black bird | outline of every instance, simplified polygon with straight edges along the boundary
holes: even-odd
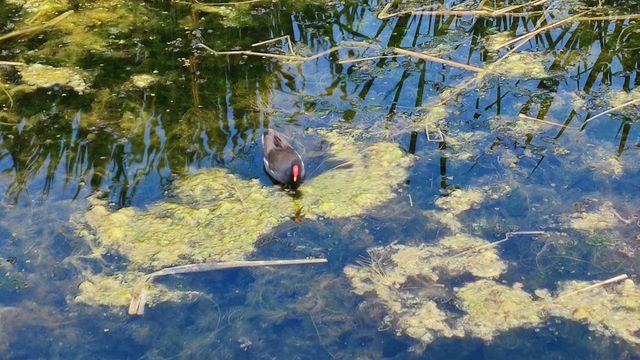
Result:
[[[303,162],[300,156],[291,146],[284,135],[272,129],[267,129],[262,136],[263,152],[263,158],[264,166],[267,172],[273,179],[282,184],[287,185],[294,189],[300,185],[304,177],[305,171]]]

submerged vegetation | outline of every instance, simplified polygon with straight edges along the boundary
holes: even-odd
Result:
[[[433,357],[456,351],[459,357],[534,349],[536,357],[566,355],[564,348],[549,356],[546,345],[552,340],[604,359],[639,355],[640,332],[639,245],[640,103],[640,5],[630,0],[441,1],[403,2],[251,1],[220,3],[122,0],[0,0],[0,283],[0,358],[81,357],[200,358],[214,351],[221,358],[256,357],[282,358],[301,357],[401,358],[428,345]],[[307,178],[295,194],[274,185],[262,170],[260,135],[269,126],[286,132],[305,160]],[[177,276],[147,283],[145,274],[174,265],[238,260],[326,257],[330,265],[320,270],[283,269],[235,270],[197,276]],[[121,322],[125,307],[142,291],[154,314],[132,322]],[[582,334],[561,331],[572,324],[582,325]],[[631,274],[605,283],[596,281],[622,273]]]

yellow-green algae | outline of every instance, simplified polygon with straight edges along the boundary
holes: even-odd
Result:
[[[418,246],[394,245],[373,248],[368,251],[370,258],[360,266],[347,266],[344,270],[345,275],[349,278],[354,292],[359,295],[372,294],[378,302],[386,306],[387,314],[384,321],[387,325],[395,327],[397,335],[405,334],[426,344],[438,337],[464,337],[464,329],[451,321],[450,315],[439,307],[430,297],[435,289],[443,286],[436,283],[442,278],[454,278],[468,273],[481,278],[493,278],[499,276],[506,268],[506,264],[501,261],[495,249],[489,248],[482,251],[472,251],[480,246],[487,245],[487,241],[465,234],[459,234],[445,238],[434,244],[422,244]]]
[[[20,72],[22,77],[22,82],[29,86],[36,88],[50,88],[57,85],[58,86],[71,88],[80,94],[87,90],[88,86],[85,79],[87,75],[76,69],[64,67],[58,67],[58,68],[46,65],[34,64],[22,68]]]
[[[546,59],[545,55],[541,53],[524,52],[522,53],[514,53],[507,56],[504,60],[498,61],[496,63],[488,65],[484,71],[477,74],[480,78],[484,77],[487,73],[490,74],[508,78],[543,78],[549,75],[544,65]]]
[[[590,329],[604,335],[617,336],[631,343],[640,344],[640,288],[629,278],[623,283],[589,288],[595,282],[581,281],[561,282],[558,286],[559,292],[554,296],[548,289],[538,289],[534,291],[535,296],[523,290],[523,285],[519,283],[508,285],[491,280],[504,272],[506,268],[493,249],[486,249],[499,265],[492,272],[473,271],[474,266],[486,266],[489,259],[482,257],[482,250],[468,251],[468,239],[464,237],[449,237],[438,244],[414,246],[394,245],[369,249],[370,260],[364,261],[358,266],[346,266],[344,272],[351,283],[353,292],[385,306],[382,323],[395,329],[397,335],[406,335],[418,340],[423,347],[439,337],[459,337],[470,336],[489,341],[501,333],[517,328],[539,326],[553,316],[588,324]],[[439,286],[442,293],[451,292],[457,310],[438,307],[437,296],[431,289]],[[455,278],[465,273],[473,273],[478,279],[467,282],[451,290],[446,278]],[[453,256],[449,250],[453,248],[457,250]],[[462,257],[462,264],[455,263]]]
[[[134,74],[130,79],[130,84],[137,88],[142,89],[148,88],[154,84],[158,81],[158,77],[153,75],[147,74]]]
[[[514,34],[506,31],[502,31],[497,33],[484,37],[483,41],[486,48],[491,51],[495,51],[498,47],[514,38]]]
[[[24,28],[42,23],[52,19],[65,11],[74,10],[71,14],[46,30],[55,35],[30,54],[42,56],[50,60],[57,60],[64,63],[76,63],[90,52],[107,53],[111,56],[130,50],[121,46],[119,42],[110,38],[117,34],[128,32],[131,28],[150,22],[145,15],[144,6],[140,6],[130,2],[106,0],[82,1],[52,0],[11,0],[11,3],[22,7],[26,14],[23,23],[17,28]],[[130,10],[135,7],[135,11]]]
[[[578,281],[572,281],[564,282],[559,285],[560,290],[557,298],[546,303],[545,310],[551,315],[570,319],[588,324],[591,330],[607,335],[611,335],[619,337],[630,343],[640,344],[640,337],[638,333],[640,329],[640,289],[630,278],[621,283],[611,286],[597,287],[586,292],[568,295],[577,290],[583,289],[593,284],[592,282]]]
[[[436,206],[442,210],[437,211],[431,210],[425,211],[424,214],[431,219],[443,225],[454,232],[462,231],[463,225],[457,216],[465,211],[477,206],[485,199],[485,192],[478,189],[455,189],[447,196],[438,198],[435,202]]]
[[[545,318],[542,308],[542,303],[534,301],[531,295],[523,290],[518,283],[511,287],[499,284],[491,280],[480,280],[467,284],[456,292],[460,307],[466,314],[459,321],[470,335],[489,341],[499,333],[518,327],[530,327],[540,324]]]
[[[593,212],[589,212],[585,211],[572,214],[568,222],[569,226],[574,229],[589,232],[593,232],[601,230],[611,229],[620,224],[620,220],[615,217],[615,210],[611,202],[606,202]]]
[[[478,205],[484,200],[484,192],[477,189],[455,189],[447,196],[441,197],[436,200],[435,203],[438,207],[456,215],[461,213]]]
[[[489,120],[489,127],[495,132],[506,135],[515,139],[522,139],[529,135],[535,135],[547,129],[549,129],[550,125],[538,121],[518,118],[510,118],[503,116],[497,116],[499,117],[494,117]]]
[[[175,182],[172,200],[154,203],[143,209],[129,207],[111,212],[104,201],[93,199],[91,208],[80,221],[88,228],[80,233],[94,243],[96,255],[115,251],[129,259],[128,271],[120,277],[105,278],[102,274],[90,276],[85,284],[81,285],[78,300],[90,304],[121,305],[135,284],[128,280],[131,273],[155,270],[168,266],[192,263],[241,260],[251,253],[260,237],[291,217],[302,207],[306,218],[326,217],[331,218],[348,217],[363,214],[394,196],[396,187],[406,178],[413,157],[404,154],[394,143],[382,142],[359,146],[352,136],[344,135],[336,131],[326,131],[322,133],[331,144],[330,152],[338,160],[345,162],[348,166],[334,168],[305,183],[300,189],[302,197],[294,200],[277,187],[265,187],[256,180],[242,179],[222,169],[209,169]],[[159,292],[156,299],[173,299],[163,292]]]
[[[94,229],[102,249],[114,250],[127,256],[133,268],[148,268],[155,269],[188,262],[223,261],[239,260],[252,250],[257,238],[271,230],[291,214],[291,206],[285,194],[263,186],[256,180],[244,180],[221,169],[214,169],[188,178],[176,184],[176,193],[182,202],[157,202],[144,210],[127,207],[111,213],[101,202],[95,202],[85,216],[86,223]]]
[[[140,292],[140,285],[145,287],[146,304],[153,306],[158,303],[168,301],[188,301],[198,296],[198,292],[190,292],[171,290],[162,285],[150,283],[141,283],[140,280],[145,274],[138,272],[127,272],[109,276],[107,275],[93,275],[79,285],[80,294],[74,300],[78,302],[91,305],[103,305],[115,307],[128,307],[132,299],[132,294]]]
[[[312,179],[300,188],[302,195],[300,201],[306,217],[313,218],[320,216],[331,218],[350,217],[363,214],[395,196],[395,189],[408,175],[408,169],[414,159],[402,151],[396,144],[389,142],[380,142],[365,146],[358,145],[352,137],[333,131],[325,131],[321,133],[331,144],[330,151],[334,158],[343,164]]]

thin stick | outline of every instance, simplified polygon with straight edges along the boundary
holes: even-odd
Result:
[[[347,59],[338,61],[339,64],[348,64],[352,63],[378,59],[389,58],[403,57],[406,55],[386,55],[382,56],[374,56],[361,58]]]
[[[258,56],[262,57],[273,58],[281,60],[301,61],[303,62],[310,61],[340,49],[340,47],[334,47],[327,50],[321,52],[312,56],[306,57],[298,55],[287,55],[256,52],[249,50],[222,51],[216,51],[202,43],[196,44],[215,55],[239,55]]]
[[[547,233],[544,231],[521,231],[517,232],[510,232],[506,233],[506,235],[504,239],[487,244],[483,245],[463,251],[450,257],[453,258],[458,257],[471,252],[481,251],[490,248],[494,247],[509,240],[512,236],[517,235],[541,235]]]
[[[392,48],[396,53],[434,62],[440,63],[460,68],[474,72],[480,72],[484,69],[474,66],[460,63],[449,60],[443,59],[433,56],[413,51],[407,50],[400,48]]]
[[[623,104],[598,114],[589,118],[582,123],[582,127],[584,127],[587,123],[600,117],[625,107],[638,103],[640,103],[640,99],[634,99]]]
[[[627,274],[624,274],[602,281],[586,287],[567,293],[561,295],[556,298],[556,300],[563,298],[596,288],[613,283],[619,282],[620,281],[625,280],[629,277],[628,276]]]
[[[252,48],[253,47],[259,46],[271,43],[284,39],[289,38],[289,35],[286,35],[263,41],[251,44]]]
[[[617,211],[618,210],[612,209],[612,211],[615,217],[616,217],[621,221],[627,225],[632,223],[632,220],[630,219],[626,219],[621,216]]]
[[[28,65],[22,62],[3,61],[0,61],[0,65],[11,66],[25,66]]]
[[[166,268],[143,276],[142,281],[137,285],[135,290],[139,295],[132,294],[132,298],[128,310],[128,315],[143,315],[148,292],[147,288],[148,284],[158,277],[170,275],[190,273],[211,271],[234,268],[246,268],[272,266],[297,265],[306,264],[315,264],[328,263],[327,259],[321,258],[316,259],[273,260],[257,261],[236,261],[217,263],[208,263],[184,265]]]
[[[522,7],[531,6],[531,7],[536,6],[543,4],[549,0],[538,0],[536,1],[530,1],[532,2],[522,4],[509,6],[496,10],[491,15],[496,16],[522,8]]]
[[[605,20],[616,21],[625,20],[638,19],[640,18],[640,14],[631,14],[627,15],[606,15],[602,16],[586,17],[580,17],[576,19],[579,21],[598,21]]]
[[[518,117],[523,119],[540,122],[551,125],[563,128],[567,128],[568,126],[564,124],[561,124],[550,121],[545,120],[532,117],[523,114],[519,114]]]
[[[74,12],[72,9],[64,13],[41,25],[36,26],[14,31],[0,36],[0,41],[29,34],[40,31],[49,27],[53,26],[57,24],[66,18]]]
[[[571,21],[573,21],[589,11],[585,11],[575,15],[566,18],[562,20],[549,24],[543,27],[520,36],[516,38],[506,42],[498,46],[493,48],[494,52],[500,49],[519,42],[526,42],[530,39],[541,33]]]
[[[214,263],[205,263],[184,265],[166,268],[146,275],[144,277],[145,281],[151,281],[157,277],[178,274],[213,271],[234,268],[246,268],[272,266],[296,265],[307,264],[313,264],[328,263],[327,259],[321,258],[315,259],[276,260],[252,261],[237,261]]]
[[[240,1],[232,2],[212,3],[208,3],[195,0],[195,3],[200,5],[213,6],[230,6],[254,3],[256,2],[265,1],[263,0],[254,0]],[[182,3],[186,3],[188,2],[184,2]]]

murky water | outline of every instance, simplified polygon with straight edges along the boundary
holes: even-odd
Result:
[[[640,55],[640,5],[633,1],[426,1],[418,3],[295,1],[255,1],[228,5],[162,1],[0,0],[0,356],[7,359],[58,358],[150,359],[489,358],[638,358],[640,307],[637,282],[640,233]],[[263,170],[260,138],[265,128],[275,128],[288,135],[307,163],[307,180],[295,197],[273,184]],[[161,277],[146,286],[142,275],[173,265],[221,261],[326,258],[328,264],[227,270]],[[128,303],[143,291],[149,294],[144,316],[128,316]],[[630,277],[607,284],[596,283],[624,274]],[[508,42],[541,28],[530,37]]]

